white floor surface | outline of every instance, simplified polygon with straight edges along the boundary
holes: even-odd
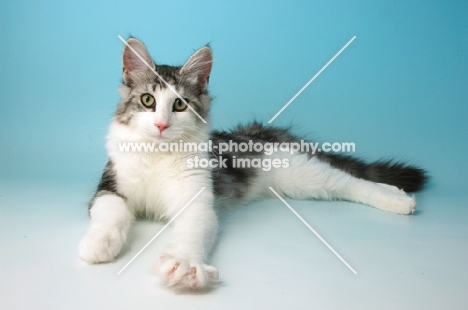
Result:
[[[393,309],[468,309],[468,197],[440,197],[428,191],[418,195],[419,209],[414,216],[395,215],[361,205],[345,202],[299,201],[288,200],[291,206],[358,272],[355,276],[280,200],[270,200],[250,205],[232,213],[224,223],[219,243],[210,262],[219,269],[221,283],[217,289],[202,294],[176,293],[161,286],[151,271],[152,262],[170,236],[170,228],[158,238],[119,277],[117,273],[156,233],[164,224],[145,221],[139,222],[133,227],[128,245],[114,263],[90,266],[79,260],[76,246],[88,227],[86,204],[92,192],[92,185],[26,184],[0,182],[0,309],[204,309]]]

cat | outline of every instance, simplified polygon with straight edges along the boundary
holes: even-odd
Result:
[[[218,233],[218,210],[260,199],[275,197],[269,186],[285,198],[303,199],[348,200],[399,214],[412,214],[415,210],[416,200],[405,192],[416,192],[422,189],[427,180],[427,173],[422,169],[399,162],[381,161],[369,163],[342,154],[294,152],[278,152],[272,155],[253,150],[245,152],[234,150],[222,153],[216,147],[228,142],[289,143],[301,141],[289,129],[263,125],[258,122],[242,125],[230,131],[210,130],[209,119],[211,101],[208,86],[213,61],[211,48],[207,45],[198,50],[181,66],[156,65],[142,42],[130,36],[123,51],[123,79],[119,90],[121,99],[110,125],[107,142],[108,161],[94,196],[89,204],[90,226],[79,245],[79,256],[86,262],[92,264],[109,262],[116,258],[124,245],[133,221],[140,217],[166,221],[172,219],[194,196],[199,194],[173,222],[173,236],[165,251],[157,259],[154,268],[166,285],[176,288],[203,289],[215,286],[218,281],[218,270],[207,262]],[[182,142],[211,142],[214,146],[211,151],[192,150],[165,152],[125,152],[119,147],[123,143],[153,143]],[[288,165],[267,170],[257,167],[235,168],[235,159],[260,159],[277,158]],[[195,166],[187,163],[196,157],[216,160],[220,155],[224,158],[222,164],[217,168]]]

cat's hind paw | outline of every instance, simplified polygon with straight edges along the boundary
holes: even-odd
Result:
[[[199,262],[177,259],[172,256],[167,254],[162,254],[155,263],[153,270],[159,275],[166,286],[175,288],[176,289],[183,289],[200,290],[212,288],[218,283],[218,272],[216,268]]]
[[[414,197],[411,197],[406,195],[394,195],[393,197],[389,197],[388,202],[387,202],[391,212],[398,213],[396,214],[410,215],[414,213],[416,209],[416,201]]]
[[[381,197],[380,205],[380,209],[388,211],[399,214],[409,215],[414,213],[416,209],[416,201],[414,197],[409,196],[402,190],[396,187],[385,184],[378,183],[378,187],[379,185],[383,191]]]

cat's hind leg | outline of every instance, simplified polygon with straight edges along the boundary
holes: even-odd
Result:
[[[133,215],[128,209],[123,198],[113,194],[108,193],[95,198],[90,209],[91,224],[87,232],[79,244],[79,255],[81,259],[91,264],[108,262],[113,260],[120,252],[126,241],[129,229],[133,220]]]
[[[355,179],[352,183],[347,185],[342,191],[337,193],[337,199],[343,199],[358,202],[375,207],[381,210],[401,214],[408,215],[415,212],[416,203],[415,198],[407,195],[404,191],[397,188],[397,187],[386,184],[373,182],[360,179]]]
[[[312,199],[345,200],[356,202],[372,206],[381,210],[402,214],[412,214],[415,210],[416,203],[414,197],[410,197],[403,191],[394,186],[369,181],[355,177],[320,160],[315,157],[310,157],[305,154],[288,155],[289,167],[276,169],[273,172],[273,188],[285,196],[296,199]]]

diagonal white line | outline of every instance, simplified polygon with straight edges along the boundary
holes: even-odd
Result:
[[[164,83],[179,99],[183,101],[194,114],[198,116],[198,117],[202,122],[206,124],[207,123],[188,103],[185,99],[181,97],[179,93],[168,83],[165,80],[161,75],[159,75],[157,71],[150,65],[146,62],[142,56],[137,53],[137,51],[130,46],[125,39],[123,39],[119,34],[118,37],[135,55],[157,76],[160,80],[164,82]]]
[[[298,96],[316,79],[333,61],[356,39],[355,35],[332,57],[308,82],[286,103],[268,122],[269,123],[270,123],[278,117]]]
[[[182,209],[178,211],[170,221],[160,229],[156,235],[136,254],[133,257],[117,274],[118,275],[119,275],[137,258],[154,240],[172,223],[189,205],[200,195],[202,191],[206,189],[206,187],[202,187],[200,191],[191,199],[190,199]]]
[[[271,187],[268,188],[288,207],[306,226],[308,228],[337,256],[354,274],[357,274],[357,272],[339,255],[322,237],[304,220],[287,202]]]

